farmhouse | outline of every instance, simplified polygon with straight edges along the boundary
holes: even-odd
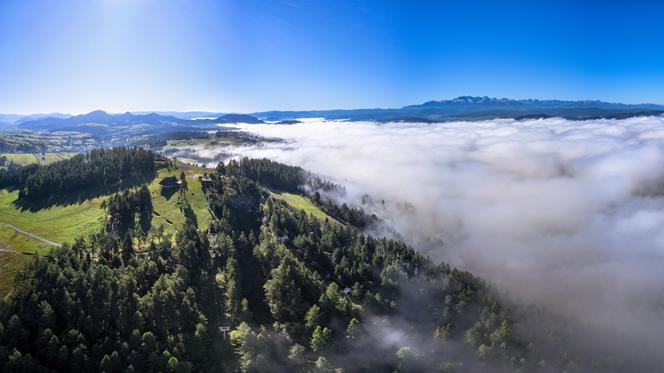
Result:
[[[207,188],[212,185],[212,179],[206,174],[202,176],[199,176],[198,178],[201,184],[204,189]]]

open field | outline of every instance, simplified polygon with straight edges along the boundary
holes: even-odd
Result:
[[[34,163],[47,164],[70,158],[77,153],[47,153],[43,154],[37,153],[4,153],[0,155],[3,156],[12,161],[22,166]]]
[[[71,243],[75,238],[88,235],[100,229],[104,222],[104,212],[100,205],[109,195],[101,196],[66,205],[55,205],[34,211],[23,209],[13,203],[18,197],[18,191],[0,190],[0,222],[11,224],[25,231],[59,243]],[[174,235],[176,228],[185,223],[185,216],[178,203],[179,193],[175,193],[167,198],[161,192],[160,182],[164,177],[173,176],[178,177],[184,169],[189,189],[184,193],[194,213],[199,228],[205,229],[212,218],[209,212],[206,198],[197,177],[203,174],[205,169],[178,162],[178,168],[160,169],[158,175],[148,186],[152,196],[154,211],[152,226],[158,230],[161,226],[167,235]],[[6,295],[11,288],[16,273],[26,264],[31,257],[20,252],[37,252],[44,255],[53,247],[43,242],[25,235],[4,224],[0,224],[0,297]],[[25,155],[34,157],[30,153]]]
[[[38,155],[39,161],[42,164],[48,164],[62,160],[64,160],[70,158],[76,154],[77,153],[46,153],[43,157]]]
[[[4,251],[9,250],[19,252],[37,253],[41,255],[48,254],[46,253],[54,247],[50,245],[25,235],[16,231],[10,227],[0,225],[0,246],[0,250]],[[11,246],[7,245],[6,242],[11,242]]]
[[[20,129],[9,129],[0,132],[0,148],[2,152],[11,153],[36,153],[44,151],[48,153],[58,153],[83,151],[97,145],[97,141],[91,134],[82,132],[70,131],[45,132]]]
[[[328,219],[335,222],[337,221],[328,215],[318,207],[312,203],[309,199],[303,196],[286,192],[282,192],[270,191],[271,195],[278,199],[285,201],[289,205],[294,208],[300,210],[304,210],[307,214],[311,215],[316,218],[323,220]]]
[[[53,241],[62,243],[71,242],[75,237],[88,235],[102,226],[104,213],[100,207],[107,195],[88,199],[81,202],[67,205],[55,205],[35,211],[22,209],[13,203],[18,197],[18,191],[0,190],[0,221],[13,224],[20,228]],[[178,193],[167,199],[161,192],[159,181],[168,176],[180,176],[181,168],[175,169],[161,169],[157,178],[148,185],[152,194],[154,209],[157,215],[153,220],[155,227],[166,224],[165,228],[173,224],[177,225],[184,223],[184,217],[177,203]],[[203,173],[203,168],[191,166],[180,162],[177,164],[185,170],[189,187],[186,196],[196,215],[199,227],[203,228],[207,226],[211,218],[207,208],[207,202],[197,177]]]
[[[33,257],[22,252],[37,253],[44,256],[52,247],[39,241],[17,232],[11,228],[0,224],[0,298],[4,297],[10,291],[13,284],[13,280],[17,272]]]
[[[212,149],[218,149],[219,147],[228,146],[239,145],[255,143],[257,140],[249,134],[232,131],[232,132],[221,131],[208,137],[203,137],[179,140],[168,140],[166,146],[164,146],[162,150],[167,151],[175,151],[185,149],[191,147],[202,147]]]
[[[178,150],[184,147],[193,146],[207,146],[211,144],[212,140],[209,138],[193,138],[195,139],[177,140],[168,140],[166,146],[164,146],[162,150]]]
[[[81,202],[67,205],[55,205],[35,211],[20,208],[13,203],[18,197],[18,191],[0,190],[0,221],[13,224],[20,228],[53,241],[63,243],[72,241],[76,236],[88,234],[99,228],[102,222],[103,212],[100,206],[105,196],[88,199]]]
[[[169,197],[162,195],[160,182],[163,178],[171,176],[179,177],[182,170],[184,169],[188,185],[188,189],[185,193],[187,200],[191,206],[195,214],[198,226],[201,229],[206,228],[212,217],[208,209],[207,201],[198,178],[206,170],[201,167],[196,167],[182,162],[178,162],[178,169],[161,169],[156,179],[149,186],[152,198],[155,215],[153,218],[152,226],[158,228],[163,226],[164,231],[168,233],[174,232],[174,228],[182,225],[185,221],[185,217],[178,204],[179,193],[176,192]]]
[[[6,157],[8,161],[11,161],[17,164],[22,166],[37,162],[37,159],[34,154],[28,153],[4,153],[0,155],[1,156]]]

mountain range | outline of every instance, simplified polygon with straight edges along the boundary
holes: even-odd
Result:
[[[611,103],[600,101],[577,101],[493,98],[487,97],[461,96],[450,100],[429,101],[421,104],[405,106],[400,108],[387,108],[289,111],[267,111],[248,114],[225,114],[210,112],[142,112],[118,114],[110,114],[100,110],[81,115],[70,116],[65,114],[21,116],[17,115],[0,115],[0,122],[6,126],[10,125],[23,129],[56,131],[79,131],[95,133],[104,133],[116,128],[138,128],[161,129],[185,126],[196,126],[235,123],[261,123],[265,121],[289,124],[300,118],[310,117],[351,121],[364,120],[386,122],[397,121],[443,122],[457,120],[483,120],[499,118],[533,118],[562,117],[568,119],[579,120],[601,118],[624,118],[633,116],[660,115],[664,113],[664,105]]]
[[[85,114],[67,117],[47,117],[18,123],[18,128],[32,130],[65,131],[75,131],[101,134],[120,129],[124,130],[133,129],[138,130],[142,129],[161,130],[172,128],[181,128],[185,126],[202,126],[214,124],[241,123],[261,123],[263,122],[252,116],[244,114],[226,114],[214,119],[186,119],[154,113],[144,114],[135,114],[128,112],[121,114],[110,114],[104,111],[98,110]]]
[[[646,104],[631,104],[611,103],[600,101],[573,101],[528,99],[518,100],[503,98],[461,96],[450,100],[429,101],[422,104],[405,106],[401,108],[389,109],[320,110],[304,111],[272,111],[260,112],[251,114],[258,118],[269,121],[288,120],[309,117],[320,117],[330,119],[393,121],[421,121],[430,122],[460,120],[476,120],[502,118],[531,118],[560,117],[577,120],[600,118],[622,118],[631,116],[650,115],[658,115],[664,112],[664,105]]]

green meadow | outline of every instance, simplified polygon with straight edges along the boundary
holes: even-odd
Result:
[[[337,221],[331,217],[318,207],[314,204],[307,198],[301,195],[286,192],[282,192],[270,191],[271,195],[275,198],[281,200],[285,202],[290,206],[296,209],[300,210],[304,210],[304,212],[318,219],[323,220],[328,219],[335,222]]]
[[[60,243],[71,243],[78,237],[84,237],[102,228],[105,220],[105,213],[101,207],[103,202],[109,195],[104,195],[67,204],[57,204],[34,210],[22,208],[15,203],[18,197],[18,191],[0,190],[0,222],[10,224],[46,239]],[[177,167],[160,169],[156,178],[147,184],[152,196],[154,212],[152,223],[153,229],[162,230],[167,236],[172,236],[178,227],[185,223],[185,216],[179,202],[180,193],[176,192],[169,196],[162,194],[160,182],[164,177],[174,176],[178,177],[183,170],[186,176],[188,187],[183,193],[195,215],[198,227],[204,229],[212,219],[205,196],[198,178],[205,172],[204,168],[177,162]],[[5,296],[11,288],[15,275],[32,257],[22,252],[36,252],[42,255],[47,254],[52,246],[18,232],[10,227],[0,224],[0,297]]]
[[[4,153],[0,155],[3,156],[17,164],[22,165],[26,165],[34,163],[47,164],[67,159],[72,157],[76,153],[47,153],[43,154],[37,153]]]

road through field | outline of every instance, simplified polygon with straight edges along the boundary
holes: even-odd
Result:
[[[32,233],[26,231],[12,224],[0,221],[0,224],[4,225],[13,229],[20,233],[48,244],[54,246],[60,247],[63,245],[60,243],[58,243],[47,239]]]

